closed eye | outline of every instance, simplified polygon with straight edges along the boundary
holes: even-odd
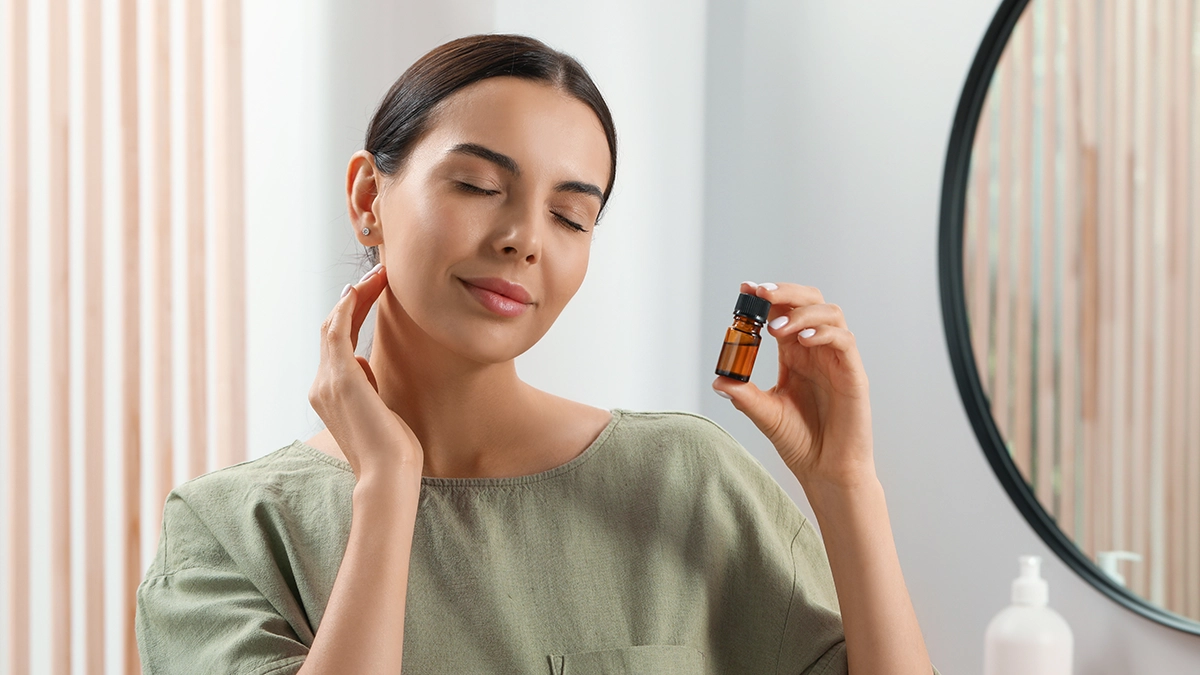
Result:
[[[565,224],[569,227],[575,230],[582,232],[587,232],[587,230],[578,224],[563,216],[557,213],[552,213],[557,219]]]
[[[457,187],[462,190],[469,193],[485,195],[492,195],[499,194],[499,191],[495,190],[490,190],[479,187],[472,184],[460,181],[456,181]]]
[[[490,190],[462,181],[455,181],[456,186],[461,190],[468,193],[489,196],[499,194],[499,190]],[[576,231],[583,232],[589,231],[582,226],[558,213],[551,212],[554,217],[568,227]]]

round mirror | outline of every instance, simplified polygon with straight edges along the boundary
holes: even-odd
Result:
[[[1196,0],[1005,0],[997,12],[971,68],[954,123],[944,176],[940,232],[940,283],[947,342],[963,402],[984,451],[1004,487],[1036,531],[1066,563],[1108,596],[1142,615],[1187,632],[1200,634],[1200,35]]]

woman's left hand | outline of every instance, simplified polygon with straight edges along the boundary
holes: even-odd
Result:
[[[827,304],[818,289],[789,283],[754,285],[746,281],[740,290],[771,301],[767,331],[778,340],[779,382],[766,392],[755,385],[719,375],[712,388],[730,397],[734,406],[749,418],[766,435],[807,492],[813,487],[851,488],[875,477],[868,380],[853,336],[838,305]]]

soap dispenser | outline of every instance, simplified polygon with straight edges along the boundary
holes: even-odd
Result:
[[[1123,587],[1126,585],[1126,578],[1119,572],[1118,561],[1125,560],[1139,562],[1142,560],[1142,556],[1136,553],[1127,551],[1100,551],[1097,555],[1097,562],[1102,571],[1117,584]]]
[[[999,612],[988,625],[985,636],[984,663],[984,675],[1072,675],[1073,635],[1066,621],[1056,612],[1048,607],[1048,585],[1040,575],[1040,556],[1020,556],[1020,575],[1012,584],[1012,605]]]

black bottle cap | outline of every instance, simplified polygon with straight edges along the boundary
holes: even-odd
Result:
[[[766,323],[771,303],[764,299],[748,293],[740,293],[735,306],[734,315],[740,314],[760,323]]]

